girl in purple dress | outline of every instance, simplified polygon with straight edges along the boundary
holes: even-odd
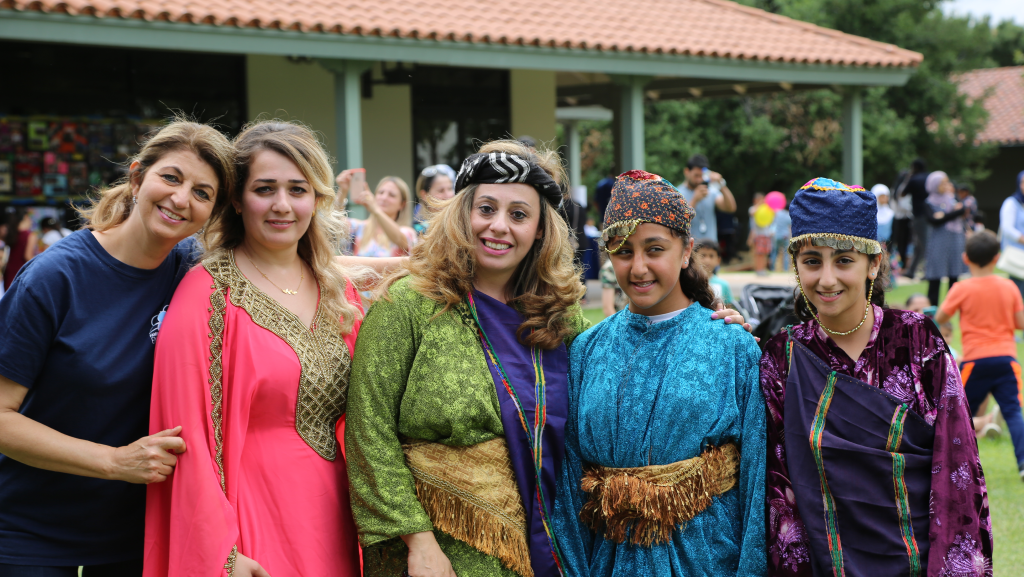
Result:
[[[945,341],[931,321],[916,313],[883,308],[889,259],[877,240],[876,199],[862,188],[819,178],[799,189],[791,205],[793,238],[789,250],[794,260],[798,284],[795,312],[804,323],[789,328],[768,342],[761,363],[761,385],[767,404],[768,464],[766,478],[766,514],[769,575],[844,575],[991,576],[992,537],[986,487],[960,376]]]

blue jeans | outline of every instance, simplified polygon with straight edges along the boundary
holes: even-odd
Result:
[[[790,257],[788,252],[788,248],[790,241],[790,237],[776,237],[773,242],[769,258],[768,269],[774,271],[776,261],[779,254],[782,254],[782,261],[781,270],[788,272],[790,268]]]
[[[0,577],[78,577],[78,566],[31,566],[0,564]],[[99,565],[85,566],[82,573],[82,577],[141,577],[143,569],[143,560],[141,559],[123,562]]]
[[[1013,444],[1018,467],[1024,465],[1024,416],[1022,416],[1020,399],[1021,391],[1021,367],[1013,356],[983,358],[964,362],[960,366],[967,399],[972,417],[990,392],[994,397],[1006,422]]]

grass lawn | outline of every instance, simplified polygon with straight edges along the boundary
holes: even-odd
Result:
[[[994,577],[1015,577],[1024,574],[1024,484],[1018,476],[1012,445],[1004,426],[1004,434],[998,439],[984,439],[979,442],[979,450],[989,493],[989,502],[995,536]],[[897,287],[886,294],[888,304],[896,308],[903,305],[912,293],[927,293],[927,282]],[[948,344],[955,350],[962,351],[961,338],[957,317],[953,318],[954,333]],[[595,324],[604,319],[601,308],[584,309],[585,317]],[[1024,358],[1024,343],[1017,343],[1018,359]],[[941,293],[943,299],[947,288],[943,286]]]

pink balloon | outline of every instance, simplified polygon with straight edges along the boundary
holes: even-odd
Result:
[[[767,194],[765,198],[765,203],[774,210],[781,210],[785,207],[787,203],[785,195],[778,191],[772,191]]]

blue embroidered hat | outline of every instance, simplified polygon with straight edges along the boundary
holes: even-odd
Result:
[[[864,254],[880,254],[881,246],[877,240],[877,201],[874,195],[860,186],[846,184],[825,178],[815,178],[807,183],[796,192],[789,209],[792,225],[792,236],[789,252],[794,253],[808,239],[816,246],[825,246],[841,250],[854,249]]]

